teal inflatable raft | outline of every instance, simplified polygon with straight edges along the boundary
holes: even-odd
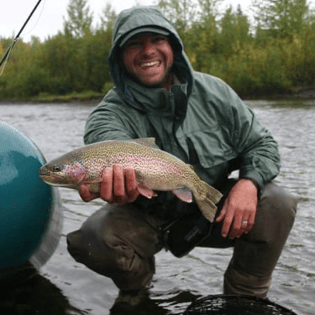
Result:
[[[0,282],[9,279],[25,268],[32,268],[37,271],[43,264],[45,264],[54,252],[59,242],[62,226],[62,210],[60,200],[57,189],[47,185],[40,180],[38,174],[38,169],[46,162],[44,156],[32,140],[20,131],[9,125],[0,121]]]

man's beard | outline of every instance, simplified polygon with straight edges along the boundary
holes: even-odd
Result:
[[[133,73],[131,73],[126,70],[125,71],[128,77],[137,83],[146,87],[151,88],[164,88],[169,87],[172,85],[173,77],[173,67],[169,67],[162,80],[159,81],[151,84],[147,82],[144,80],[142,80],[137,76]]]

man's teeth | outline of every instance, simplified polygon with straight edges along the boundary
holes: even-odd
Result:
[[[159,63],[157,62],[159,61],[155,61],[155,62],[144,63],[140,66],[143,67],[148,67],[153,66]]]

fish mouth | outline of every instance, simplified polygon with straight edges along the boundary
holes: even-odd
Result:
[[[38,171],[40,177],[43,176],[51,176],[51,172],[50,172],[46,169],[44,167],[40,167]]]
[[[50,172],[39,169],[39,176],[42,180],[52,178],[56,177],[54,176],[50,173]]]
[[[48,184],[52,186],[59,186],[64,187],[71,186],[67,183],[63,182],[62,178],[58,176],[50,174],[51,173],[40,173],[39,176],[40,179],[47,184]]]
[[[56,182],[56,179],[58,179],[48,174],[40,174],[39,177],[42,181],[50,185],[57,185],[60,184]]]
[[[49,172],[44,172],[40,170],[39,171],[39,178],[44,180],[45,179],[53,177],[50,175],[52,174],[47,173]]]

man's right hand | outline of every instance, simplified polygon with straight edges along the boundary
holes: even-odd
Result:
[[[85,184],[81,185],[79,189],[79,193],[82,199],[87,202],[100,197],[105,201],[109,203],[126,203],[135,201],[139,195],[139,192],[137,187],[138,185],[136,178],[135,170],[132,168],[128,168],[124,169],[121,165],[115,164],[113,168],[107,167],[103,170],[101,183],[100,184],[100,193],[94,193],[89,190],[89,185]]]

